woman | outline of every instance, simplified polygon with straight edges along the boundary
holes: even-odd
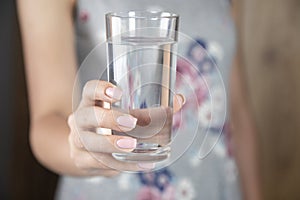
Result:
[[[84,83],[83,94],[79,106],[72,110],[72,92],[76,76],[77,58],[80,64],[94,46],[104,40],[104,14],[110,11],[155,9],[166,10],[177,13],[181,16],[181,29],[184,33],[195,39],[201,37],[220,42],[226,53],[223,60],[219,64],[222,77],[227,88],[229,81],[229,71],[232,73],[231,99],[233,114],[240,117],[232,117],[238,125],[235,131],[239,132],[246,127],[244,135],[253,135],[254,131],[248,112],[245,97],[241,96],[243,90],[239,72],[236,68],[228,69],[233,53],[233,31],[228,11],[229,7],[227,2],[193,0],[183,3],[179,0],[169,1],[125,1],[113,0],[109,1],[95,0],[63,0],[59,1],[47,0],[42,1],[20,0],[18,4],[23,40],[30,102],[31,122],[30,138],[32,148],[36,157],[45,167],[59,174],[73,177],[64,177],[61,182],[57,197],[59,199],[169,199],[233,199],[238,198],[239,194],[231,195],[232,191],[226,187],[226,169],[222,166],[230,159],[226,155],[220,156],[214,149],[209,157],[203,160],[204,169],[200,169],[200,165],[186,165],[195,151],[191,149],[175,163],[169,167],[153,173],[143,173],[135,175],[122,174],[93,158],[82,143],[85,127],[91,124],[94,128],[101,127],[118,130],[125,127],[129,130],[135,127],[136,121],[132,116],[121,114],[111,116],[110,111],[95,105],[95,100],[110,101],[116,101],[121,98],[121,91],[116,87],[108,82],[95,80]],[[250,140],[250,146],[240,150],[238,155],[246,199],[259,199],[259,193],[256,188],[257,174],[255,166],[255,153],[253,149],[253,140]],[[136,144],[133,138],[122,136],[100,136],[92,133],[91,138],[95,143],[91,144],[102,156],[114,152],[133,150]],[[136,171],[153,169],[153,165],[144,163],[136,164],[116,162],[118,169]],[[186,55],[191,44],[186,43],[184,48],[180,49],[182,54]],[[77,119],[76,123],[80,129],[75,129],[74,115],[80,113],[81,118]],[[100,116],[105,116],[98,121],[94,119],[94,110]],[[184,99],[178,97],[178,108],[184,103]],[[91,176],[102,176],[111,178],[85,178]],[[97,86],[96,99],[92,90]],[[251,163],[246,165],[245,158]],[[77,56],[76,51],[75,40],[77,41]],[[103,67],[107,64],[102,59]],[[192,116],[193,123],[198,123]],[[118,120],[121,116],[124,120]],[[81,137],[77,137],[78,131]],[[76,176],[82,178],[72,178]]]

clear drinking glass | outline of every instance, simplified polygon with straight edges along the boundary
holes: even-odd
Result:
[[[128,11],[130,12],[110,13],[106,14],[106,24],[108,67],[108,80],[122,89],[123,93],[121,101],[112,104],[111,109],[129,113],[138,119],[136,128],[128,132],[122,132],[112,131],[112,134],[124,135],[128,135],[137,139],[137,146],[132,152],[114,153],[113,156],[119,160],[133,162],[156,162],[168,158],[170,151],[170,144],[172,137],[173,98],[176,74],[176,59],[178,22],[179,16],[175,14],[167,12],[137,11]]]

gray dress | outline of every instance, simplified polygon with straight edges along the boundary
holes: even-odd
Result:
[[[87,80],[104,78],[106,65],[105,40],[105,23],[104,14],[108,12],[135,10],[163,10],[180,14],[180,31],[177,70],[178,74],[176,82],[177,92],[185,94],[187,101],[180,115],[174,116],[174,130],[177,134],[172,147],[175,151],[172,164],[150,173],[121,173],[118,177],[109,178],[99,177],[89,178],[61,177],[56,194],[56,200],[91,200],[95,199],[112,200],[130,200],[134,199],[143,200],[170,200],[174,199],[185,200],[191,199],[214,200],[240,200],[240,193],[238,179],[238,173],[234,160],[231,155],[232,149],[230,141],[230,134],[226,128],[226,110],[226,98],[231,61],[234,53],[234,27],[230,18],[230,3],[224,0],[107,0],[78,0],[76,12],[76,32],[79,70],[78,74],[83,85]]]

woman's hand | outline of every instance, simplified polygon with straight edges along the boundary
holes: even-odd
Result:
[[[103,81],[94,80],[88,82],[83,89],[82,99],[76,111],[69,116],[68,123],[71,130],[69,137],[70,153],[73,160],[76,166],[88,175],[95,175],[112,176],[118,174],[118,171],[144,171],[154,168],[154,164],[150,163],[128,163],[117,160],[113,158],[112,153],[131,152],[136,146],[136,139],[128,136],[124,136],[107,134],[96,134],[96,128],[106,128],[121,132],[126,132],[135,128],[137,121],[137,119],[131,115],[123,113],[107,108],[104,106],[99,106],[99,101],[103,104],[112,103],[121,99],[122,95],[122,91],[111,83]],[[174,111],[178,111],[184,102],[184,99],[182,95],[177,95],[174,99]]]

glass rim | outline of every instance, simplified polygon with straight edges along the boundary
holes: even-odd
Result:
[[[175,18],[173,19],[179,18],[179,16],[178,14],[166,11],[162,11],[136,10],[132,10],[130,11],[111,12],[105,14],[106,17],[113,17],[122,18],[127,19],[125,18],[142,19],[149,20],[158,19],[171,18],[169,19]],[[131,15],[131,13],[137,14],[139,15]],[[145,13],[150,15],[144,15],[144,16],[141,14],[145,14]]]

